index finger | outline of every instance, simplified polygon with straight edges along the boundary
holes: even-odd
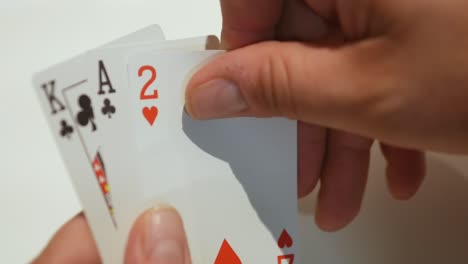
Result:
[[[87,222],[83,213],[80,213],[64,225],[60,229],[53,237],[47,246],[43,251],[36,259],[32,261],[32,264],[43,264],[58,263],[77,264],[84,263],[97,264],[102,263],[94,240]]]
[[[223,17],[223,27],[221,36],[223,48],[228,49],[228,50],[238,48],[261,41],[274,39],[275,35],[275,29],[281,18],[283,5],[284,0],[220,0]]]

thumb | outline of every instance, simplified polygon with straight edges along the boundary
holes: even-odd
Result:
[[[132,263],[149,264],[191,264],[189,251],[182,220],[174,208],[166,207],[161,208],[153,209],[149,210],[140,216],[136,221],[130,233],[125,256],[125,263],[134,264]]]
[[[351,129],[346,126],[355,126],[355,121],[348,118],[364,118],[363,114],[379,95],[380,89],[374,89],[379,78],[385,70],[378,67],[379,57],[386,56],[378,40],[336,47],[321,47],[293,42],[265,42],[228,52],[215,58],[193,76],[187,87],[186,98],[186,107],[189,114],[195,119],[207,119],[242,116],[263,117],[280,116],[340,129]]]

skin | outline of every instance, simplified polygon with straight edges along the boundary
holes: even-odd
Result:
[[[82,263],[97,264],[101,263],[100,257],[87,222],[83,214],[80,213],[62,226],[56,233],[38,257],[32,261],[32,264],[47,264],[45,263],[53,264],[64,263],[77,264]]]
[[[136,220],[130,232],[127,244],[124,263],[129,264],[148,264],[152,263],[163,264],[192,264],[189,251],[182,220],[177,212],[172,207],[163,207],[165,208],[151,209],[141,214]],[[102,263],[88,224],[83,213],[80,213],[61,227],[38,257],[32,261],[32,264],[80,264],[84,263],[91,264],[97,264]],[[162,237],[180,245],[183,257],[178,259],[172,255],[164,258],[154,256],[153,252],[155,247],[153,242],[160,243]],[[148,225],[154,221],[154,216],[166,215],[165,219],[158,221],[159,229],[161,231],[156,233],[149,230]]]
[[[468,96],[468,53],[464,52],[468,44],[468,17],[464,14],[468,7],[468,2],[460,0],[414,0],[221,0],[223,19],[222,44],[229,52],[214,59],[196,74],[187,87],[186,110],[196,119],[226,118],[240,116],[266,117],[277,116],[299,120],[299,196],[306,196],[320,181],[320,189],[315,222],[324,230],[333,231],[346,226],[358,213],[365,188],[372,141],[378,141],[388,164],[386,172],[390,191],[395,198],[404,200],[414,195],[421,184],[425,173],[423,150],[468,154],[468,108],[465,103]],[[100,263],[99,256],[83,215],[78,215],[60,229],[34,263]],[[140,237],[145,237],[144,221],[147,211],[136,222],[131,232],[126,254],[126,263],[150,263],[141,253]],[[175,236],[185,245],[182,222],[179,217],[173,230],[180,230]],[[229,91],[236,99],[223,101]]]
[[[224,19],[222,37],[223,46],[231,51],[216,58],[197,73],[188,85],[186,96],[186,108],[193,117],[200,119],[222,118],[238,116],[263,117],[276,116],[299,120],[299,170],[298,177],[300,197],[308,195],[320,181],[316,218],[318,226],[327,231],[334,231],[344,227],[358,214],[366,185],[371,146],[374,138],[378,141],[388,164],[387,175],[389,189],[395,198],[405,200],[413,196],[421,185],[425,174],[423,149],[465,154],[468,150],[466,99],[468,95],[468,55],[465,51],[468,43],[468,18],[462,13],[468,4],[460,0],[436,1],[368,0],[221,0]],[[237,105],[222,101],[232,86],[238,86]],[[206,95],[218,82],[219,90]],[[322,19],[317,19],[312,13],[318,14]],[[218,80],[223,80],[225,90]]]

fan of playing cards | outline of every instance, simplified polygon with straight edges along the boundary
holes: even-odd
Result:
[[[295,122],[279,118],[261,119],[243,118],[207,121],[192,120],[184,111],[185,86],[196,69],[220,54],[218,38],[212,36],[166,41],[159,26],[153,25],[45,70],[34,77],[34,86],[85,212],[102,257],[105,263],[122,263],[128,233],[136,217],[146,208],[169,205],[177,209],[183,218],[193,263],[236,264],[272,264],[299,263],[297,231],[297,126]]]

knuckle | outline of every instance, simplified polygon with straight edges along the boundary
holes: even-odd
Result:
[[[340,149],[345,151],[359,153],[369,153],[374,141],[373,139],[353,134],[342,131],[337,131],[335,130],[331,132],[330,141],[329,143],[332,148]]]
[[[296,117],[296,105],[294,100],[293,89],[291,79],[291,67],[286,56],[277,49],[271,48],[261,61],[257,76],[257,81],[256,81],[258,90],[257,97],[260,106],[273,115],[277,115],[289,117]]]
[[[345,88],[334,90],[340,94],[336,94],[332,97],[339,99],[338,105],[342,105],[346,109],[350,109],[349,114],[358,114],[366,120],[372,121],[370,120],[378,121],[389,114],[394,112],[401,102],[399,94],[395,92],[398,85],[395,80],[394,75],[388,73],[387,69],[360,69],[360,70],[367,73],[358,72],[350,73],[354,78],[346,78],[344,79],[353,80],[342,84]]]

